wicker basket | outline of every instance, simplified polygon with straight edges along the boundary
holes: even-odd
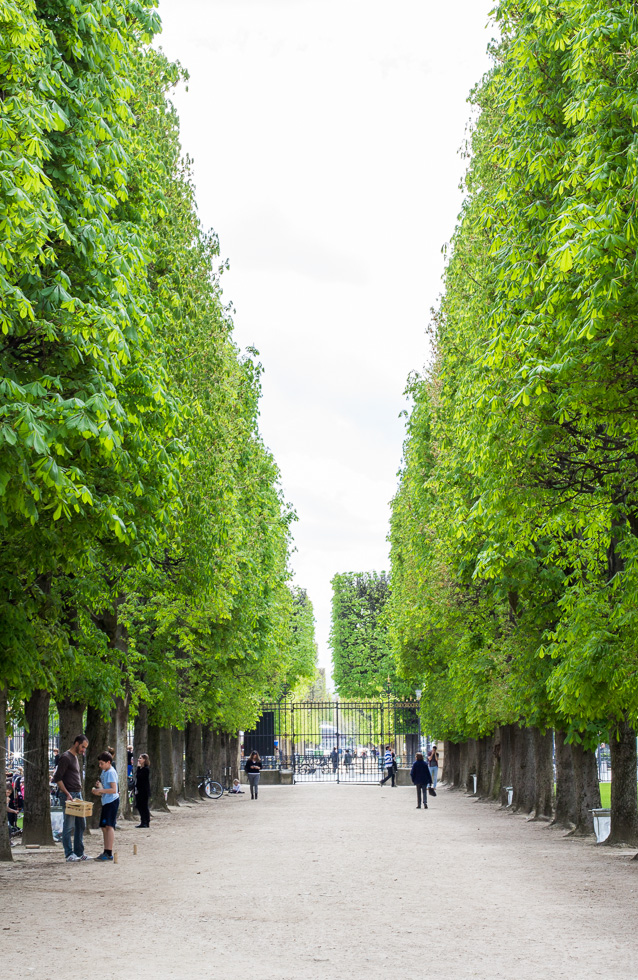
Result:
[[[78,817],[91,817],[93,810],[93,803],[78,799],[66,800],[65,809],[66,816],[67,815]]]

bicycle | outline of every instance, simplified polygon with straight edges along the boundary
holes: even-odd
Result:
[[[200,781],[198,785],[198,789],[199,793],[202,798],[217,799],[221,797],[224,792],[224,788],[219,782],[215,781],[211,778],[211,770],[209,769],[205,775],[199,777]]]

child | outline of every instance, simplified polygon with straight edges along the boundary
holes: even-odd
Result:
[[[239,781],[236,777],[233,781],[233,787],[232,785],[231,793],[236,794],[242,793],[244,792],[241,788]]]
[[[99,861],[113,861],[113,855],[114,835],[119,804],[118,775],[112,764],[112,756],[110,752],[104,752],[97,757],[100,768],[100,780],[92,790],[93,795],[102,796],[102,809],[100,823],[103,832],[104,844],[104,852],[95,859]]]

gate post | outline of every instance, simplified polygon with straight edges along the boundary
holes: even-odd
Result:
[[[336,704],[336,720],[337,762],[336,777],[337,775],[337,784],[339,784],[339,775],[340,753],[340,743],[339,720],[339,702],[337,699]]]

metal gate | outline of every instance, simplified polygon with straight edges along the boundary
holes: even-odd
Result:
[[[377,783],[383,774],[383,758],[386,745],[390,745],[395,754],[399,766],[411,766],[417,751],[427,747],[427,741],[420,733],[418,702],[388,699],[353,702],[328,701],[322,702],[296,702],[283,700],[263,704],[260,718],[254,730],[244,733],[243,748],[245,758],[255,749],[261,755],[263,769],[287,769],[293,771],[295,782],[322,781],[361,783]]]

